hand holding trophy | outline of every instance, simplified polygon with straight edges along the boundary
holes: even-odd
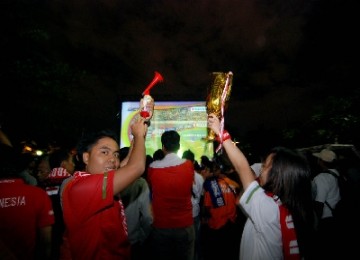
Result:
[[[221,121],[221,131],[220,136],[222,135],[224,124],[224,111],[227,107],[231,92],[233,76],[233,73],[230,71],[226,73],[224,72],[212,72],[212,77],[213,81],[211,85],[208,90],[208,94],[206,100],[206,106],[207,114],[214,113]],[[208,141],[215,141],[215,133],[208,127],[208,134],[205,139]],[[221,149],[221,143],[216,150],[216,153]]]

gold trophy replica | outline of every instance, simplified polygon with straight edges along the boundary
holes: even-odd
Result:
[[[212,72],[212,78],[213,80],[211,85],[208,90],[208,95],[206,99],[206,104],[207,114],[213,113],[221,120],[223,129],[224,111],[227,107],[231,92],[232,83],[233,77],[233,73],[230,71],[226,73],[224,72]],[[215,141],[215,133],[208,127],[208,134],[205,140],[210,141]]]

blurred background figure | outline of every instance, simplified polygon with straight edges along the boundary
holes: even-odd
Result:
[[[120,193],[120,197],[124,205],[127,225],[128,233],[128,238],[131,245],[131,260],[139,260],[149,258],[149,253],[150,251],[148,238],[151,232],[153,219],[151,210],[150,191],[147,181],[142,175]],[[124,147],[120,149],[120,167],[124,162],[125,164],[130,151],[130,147]],[[151,162],[148,156],[147,158],[147,163]]]
[[[237,223],[238,213],[237,206],[239,198],[239,184],[226,176],[224,172],[224,165],[221,164],[219,158],[214,157],[213,161],[204,162],[206,171],[209,172],[208,176],[204,183],[203,223],[203,232],[202,234],[204,238],[203,246],[204,250],[203,254],[205,259],[218,259],[222,257],[226,257],[226,259],[239,259],[239,245],[241,234],[241,230],[238,228]]]
[[[59,148],[50,153],[48,157],[48,165],[51,170],[48,176],[45,180],[45,189],[47,193],[51,199],[54,212],[55,219],[55,223],[53,227],[52,246],[52,259],[58,259],[60,254],[60,247],[62,243],[63,234],[65,229],[65,223],[64,225],[63,215],[60,198],[60,187],[65,179],[71,177],[74,172],[75,166],[73,155],[70,150],[63,148]],[[46,157],[43,163],[46,164]],[[46,170],[46,166],[44,165],[44,166]]]
[[[52,226],[54,223],[54,218],[51,201],[45,191],[38,187],[32,185],[26,184],[22,178],[17,175],[20,171],[19,164],[20,156],[12,147],[0,142],[0,239],[1,254],[7,253],[7,256],[2,255],[3,259],[50,259],[51,253],[51,242]]]
[[[26,183],[35,186],[39,185],[38,184],[36,177],[37,157],[34,156],[30,153],[22,153],[19,158],[18,164],[19,163],[21,168],[19,174],[18,174],[25,182]]]
[[[148,180],[151,192],[152,205],[154,221],[153,224],[153,230],[151,236],[151,247],[154,259],[163,260],[173,259],[174,260],[193,260],[194,255],[195,235],[191,198],[192,196],[191,192],[194,180],[194,167],[191,161],[180,158],[177,153],[180,148],[180,135],[173,130],[163,132],[161,137],[162,149],[166,156],[161,160],[156,160],[150,164],[148,171]]]
[[[183,152],[182,158],[185,159],[190,160],[194,165],[194,180],[192,190],[192,196],[191,198],[194,222],[195,234],[195,246],[194,259],[202,259],[202,254],[200,237],[201,227],[201,206],[203,191],[203,187],[204,179],[200,173],[195,170],[195,155],[191,150],[187,150]]]
[[[334,256],[337,251],[337,247],[343,238],[339,238],[339,229],[338,224],[333,215],[332,211],[340,200],[341,199],[338,181],[340,174],[337,168],[337,156],[335,152],[328,149],[324,149],[317,153],[312,153],[316,158],[320,169],[317,175],[313,179],[313,194],[315,195],[314,202],[315,211],[317,216],[318,224],[317,230],[319,249],[319,256],[322,256],[328,259]]]
[[[154,152],[152,158],[153,156],[153,161],[159,160],[163,159],[165,155],[164,154],[163,150],[161,149],[159,149]]]

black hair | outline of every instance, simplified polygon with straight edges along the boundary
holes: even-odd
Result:
[[[51,169],[57,168],[60,167],[61,163],[64,161],[68,160],[68,159],[70,155],[70,151],[66,149],[62,148],[61,148],[59,149],[58,149],[49,154],[49,164]]]
[[[313,236],[314,218],[314,214],[312,201],[311,178],[311,169],[305,156],[296,151],[282,147],[275,147],[270,151],[269,155],[272,154],[272,165],[268,175],[267,181],[263,187],[266,191],[269,191],[278,196],[283,204],[286,206],[292,215],[296,231],[301,255],[306,257],[310,252],[311,243],[310,240]]]
[[[157,149],[153,154],[153,161],[158,160],[160,160],[164,158],[164,153],[162,149]]]
[[[124,160],[128,154],[130,150],[130,147],[127,146],[125,147],[120,148],[119,153],[119,157],[120,161]]]
[[[99,140],[105,137],[108,137],[119,143],[118,137],[115,133],[115,132],[109,129],[103,129],[105,130],[94,131],[83,135],[77,144],[76,148],[77,152],[77,158],[80,162],[81,164],[83,155],[85,152],[89,152],[92,148],[98,141]]]
[[[161,139],[162,144],[166,150],[166,151],[171,152],[176,152],[179,150],[180,146],[180,135],[174,130],[168,130],[170,131],[166,131],[162,134]]]
[[[183,159],[187,159],[193,162],[195,161],[195,154],[189,149],[185,151],[184,150],[182,157]]]

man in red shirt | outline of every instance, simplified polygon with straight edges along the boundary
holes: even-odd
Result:
[[[133,138],[131,150],[124,166],[120,168],[119,152],[120,148],[115,133],[107,131],[102,131],[83,136],[78,145],[77,150],[79,156],[85,164],[85,172],[75,172],[73,176],[64,186],[61,191],[64,220],[66,227],[62,252],[63,256],[69,256],[73,259],[130,259],[130,246],[127,235],[127,228],[123,205],[117,195],[140,176],[144,172],[146,155],[145,150],[145,139],[147,128],[143,118],[139,117],[131,126]]]
[[[18,156],[12,148],[0,143],[0,238],[0,252],[6,252],[7,256],[2,255],[0,258],[15,259],[49,259],[51,252],[51,240],[52,226],[54,223],[54,216],[50,198],[44,190],[38,187],[26,184],[17,174],[19,170],[16,166],[18,165]],[[41,249],[36,252],[36,248]]]
[[[155,161],[149,165],[148,172],[148,179],[152,194],[153,222],[153,229],[151,237],[151,247],[154,254],[153,259],[168,259],[189,260],[194,258],[195,232],[193,223],[191,194],[194,177],[194,167],[192,161],[180,158],[176,153],[180,147],[180,135],[175,131],[171,130],[163,133],[161,137],[162,146],[165,156],[163,159]]]

